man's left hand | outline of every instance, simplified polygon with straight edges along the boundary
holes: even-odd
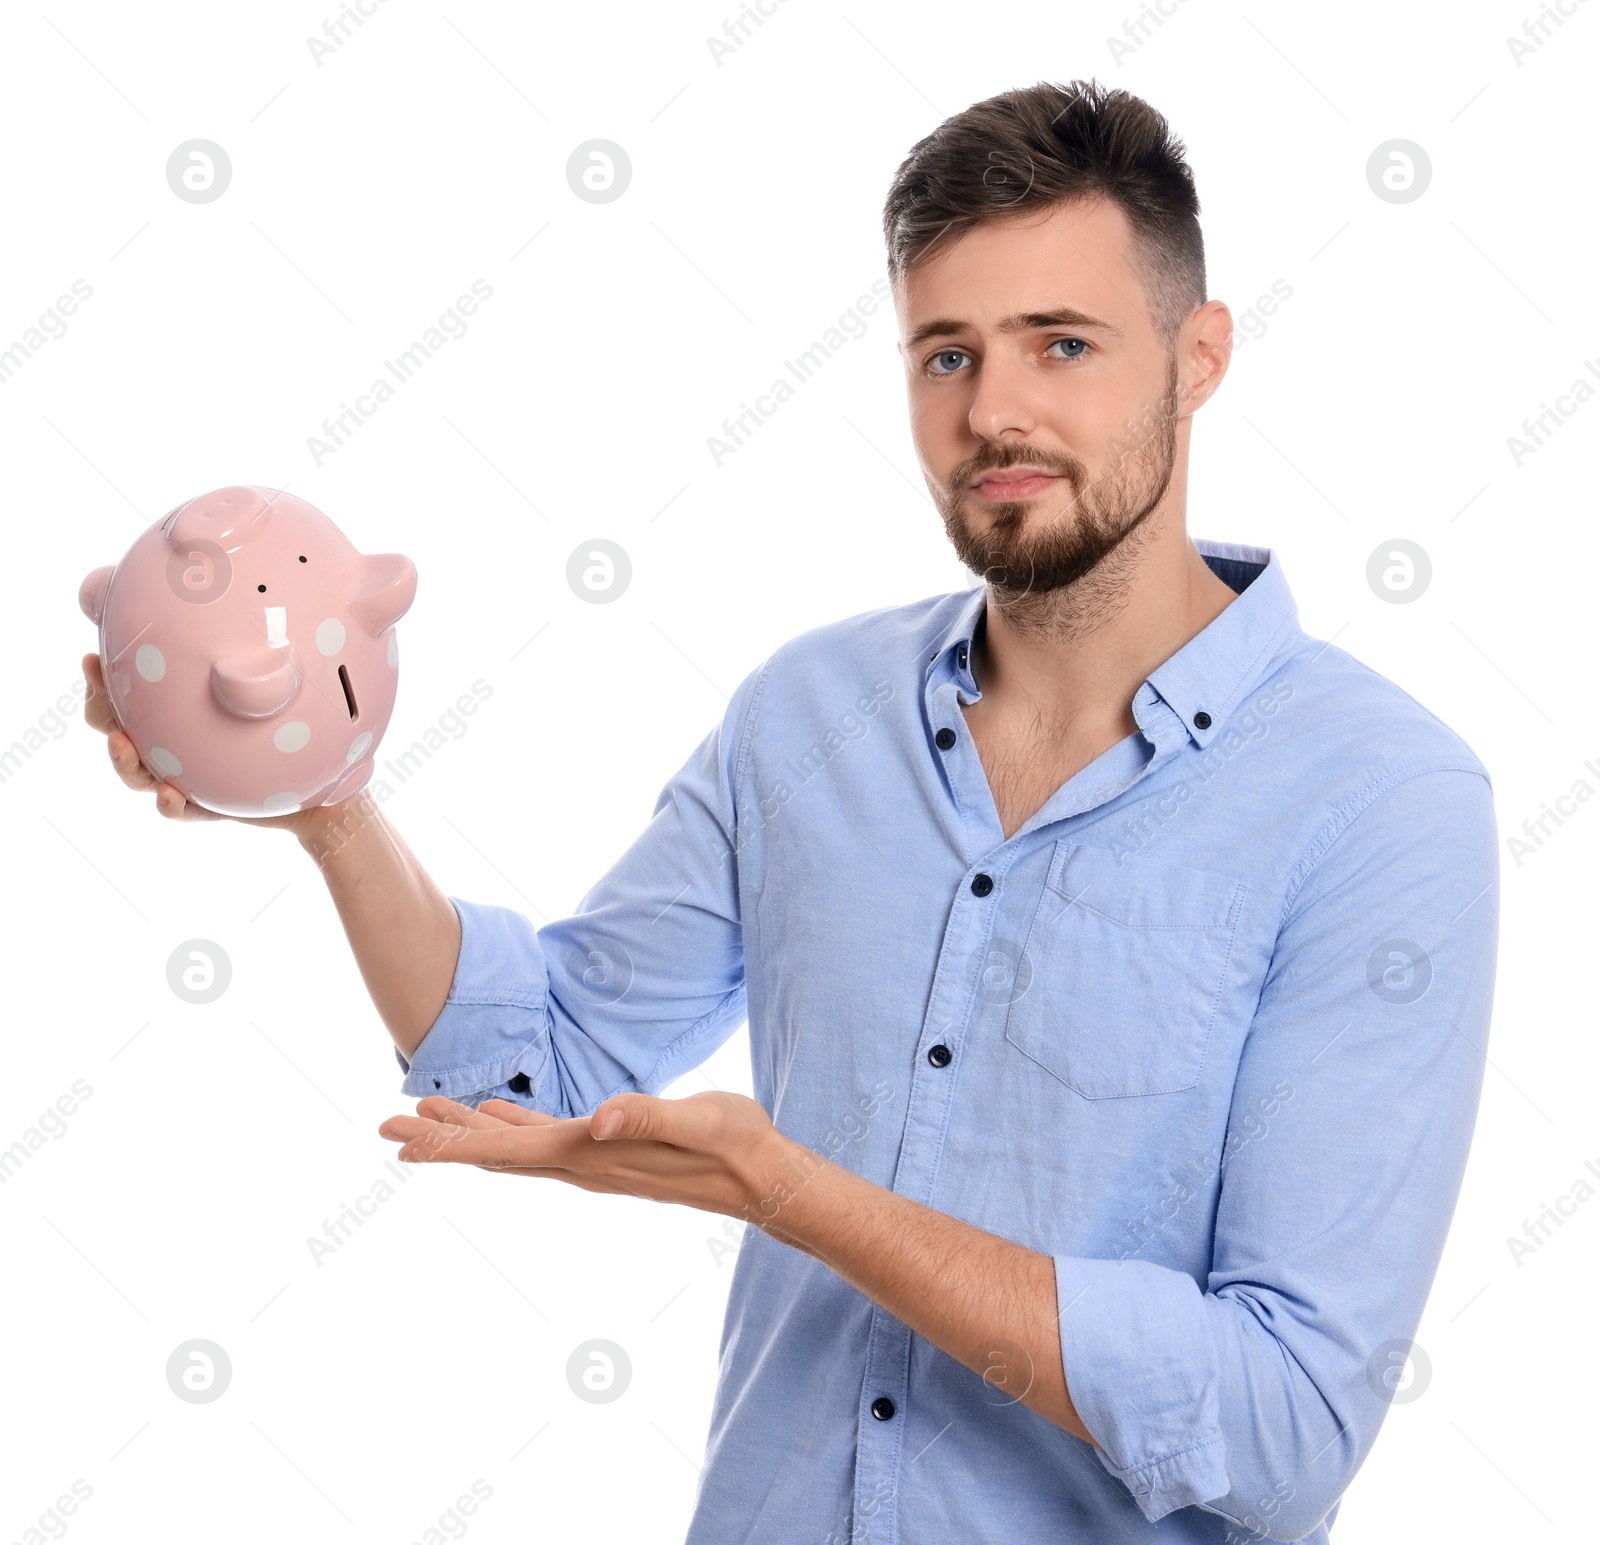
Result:
[[[704,1091],[677,1100],[630,1092],[608,1098],[588,1117],[560,1118],[501,1099],[487,1099],[476,1109],[437,1095],[419,1101],[416,1116],[392,1116],[380,1126],[378,1135],[401,1143],[401,1161],[466,1163],[500,1173],[557,1179],[590,1191],[627,1194],[757,1222],[760,1203],[782,1168],[788,1143],[756,1100],[726,1091]]]

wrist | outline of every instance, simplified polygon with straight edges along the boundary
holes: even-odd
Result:
[[[802,1202],[813,1179],[833,1166],[818,1152],[774,1130],[764,1148],[760,1163],[755,1169],[747,1192],[746,1219],[771,1237],[804,1249],[798,1234]]]
[[[350,845],[364,829],[380,818],[380,810],[366,789],[349,798],[330,805],[312,807],[300,813],[301,819],[295,830],[300,846],[321,867]]]

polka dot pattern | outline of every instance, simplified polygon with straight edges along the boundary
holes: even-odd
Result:
[[[181,775],[183,769],[180,761],[171,751],[159,746],[151,746],[148,755],[149,764],[163,777],[169,778]]]
[[[358,761],[366,754],[372,743],[373,739],[372,733],[368,731],[360,734],[352,744],[347,755],[347,765]]]
[[[135,666],[141,678],[153,683],[161,680],[166,672],[166,660],[161,650],[153,644],[143,644],[137,650],[135,656]]]
[[[332,657],[343,651],[346,641],[346,630],[344,624],[338,618],[328,617],[318,624],[315,636],[316,647],[323,656]]]
[[[280,792],[266,796],[262,803],[265,808],[275,811],[292,810],[301,803],[301,796],[294,792]]]
[[[388,640],[386,657],[388,665],[392,668],[397,668],[398,662],[398,645],[396,632],[391,630]]]
[[[290,720],[278,726],[273,735],[273,743],[280,752],[290,753],[300,751],[309,743],[311,736],[310,725],[304,721]]]

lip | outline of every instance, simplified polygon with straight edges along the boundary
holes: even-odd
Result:
[[[985,498],[995,501],[1012,501],[1034,497],[1062,480],[1059,475],[1028,468],[1009,468],[1002,471],[984,474],[973,482],[973,490]]]

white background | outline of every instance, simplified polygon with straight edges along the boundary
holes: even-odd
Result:
[[[82,1078],[93,1095],[4,1185],[6,1366],[0,1540],[16,1539],[78,1478],[94,1491],[67,1526],[78,1539],[416,1540],[479,1478],[494,1494],[466,1523],[472,1539],[680,1540],[702,1453],[730,1266],[706,1246],[720,1219],[465,1169],[420,1169],[335,1256],[314,1266],[305,1240],[381,1175],[400,1074],[315,870],[285,833],[165,823],[110,775],[99,735],[49,717],[94,642],[76,587],[184,497],[235,482],[287,487],[327,512],[364,551],[402,550],[420,570],[387,751],[410,744],[480,678],[493,696],[385,809],[447,892],[558,917],[625,847],[742,675],[800,629],[965,584],[915,466],[889,312],[837,354],[736,454],[716,466],[705,442],[882,274],[881,201],[898,161],[944,117],[1008,87],[1093,75],[1153,101],[1187,142],[1202,201],[1212,291],[1242,317],[1277,280],[1293,290],[1196,422],[1189,530],[1279,552],[1307,627],[1392,677],[1465,737],[1493,772],[1503,840],[1600,763],[1593,707],[1594,403],[1517,467],[1506,442],[1595,359],[1592,96],[1600,7],[1584,6],[1519,66],[1507,46],[1523,5],[1185,5],[1125,58],[1108,48],[1136,2],[984,8],[789,0],[720,66],[706,43],[732,11],[713,4],[386,4],[319,66],[306,43],[333,12],[310,5],[52,5],[8,11],[0,26],[4,349],[78,279],[94,296],[0,388],[6,574],[0,748],[45,727],[0,787],[7,898],[3,1148]],[[1597,1162],[1591,893],[1600,809],[1590,802],[1520,862],[1504,844],[1500,975],[1477,1143],[1419,1341],[1432,1366],[1426,1390],[1393,1409],[1334,1530],[1345,1541],[1591,1538],[1598,1197],[1518,1266],[1505,1241]],[[306,440],[478,278],[493,300],[320,467]],[[572,1347],[599,1336],[630,1351],[632,1387],[611,1405],[575,1400],[563,1372]],[[179,1002],[164,975],[172,948],[199,935],[227,950],[234,982],[210,1007]],[[234,1379],[221,1401],[190,1406],[166,1387],[168,1353],[197,1336],[226,1348]],[[586,605],[566,584],[568,554],[595,536],[622,544],[635,574],[619,601]],[[1419,601],[1388,605],[1366,583],[1368,554],[1398,536],[1425,548],[1435,576]],[[223,198],[190,205],[167,187],[167,156],[192,137],[221,143],[234,169]],[[623,145],[634,173],[624,197],[595,206],[568,189],[567,156],[591,137]],[[1367,157],[1391,137],[1423,145],[1434,175],[1422,199],[1391,205],[1368,188]],[[675,1090],[750,1085],[743,1032]]]

